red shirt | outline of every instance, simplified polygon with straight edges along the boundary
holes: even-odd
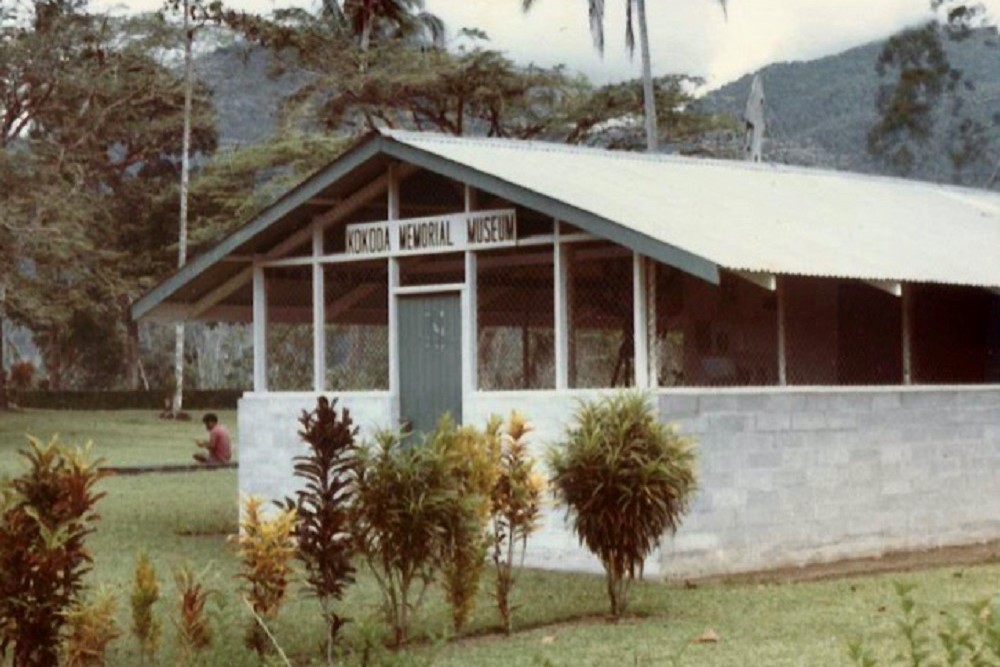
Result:
[[[208,452],[213,460],[221,462],[229,462],[231,458],[231,438],[226,428],[220,424],[216,424],[209,432],[209,437]]]

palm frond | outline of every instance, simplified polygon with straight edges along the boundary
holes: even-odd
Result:
[[[591,31],[595,46],[603,56],[604,51],[604,26],[605,4],[604,0],[589,0],[589,14]]]

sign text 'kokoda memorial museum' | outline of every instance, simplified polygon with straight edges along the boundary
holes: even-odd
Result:
[[[505,209],[420,218],[348,225],[345,229],[346,255],[378,256],[400,254],[413,254],[450,251],[464,251],[472,248],[513,246],[517,239],[517,218],[515,209]]]

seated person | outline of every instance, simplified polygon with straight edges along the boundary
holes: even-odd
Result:
[[[195,440],[195,444],[200,448],[206,449],[207,453],[194,453],[193,458],[198,462],[210,465],[230,462],[231,456],[231,441],[230,436],[226,428],[220,424],[217,415],[213,413],[207,413],[202,420],[209,435],[208,440]]]

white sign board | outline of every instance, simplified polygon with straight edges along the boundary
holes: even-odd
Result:
[[[515,245],[517,240],[517,218],[515,209],[503,209],[380,222],[347,225],[345,231],[345,255],[379,256],[421,254],[469,250],[492,247],[505,247]]]

